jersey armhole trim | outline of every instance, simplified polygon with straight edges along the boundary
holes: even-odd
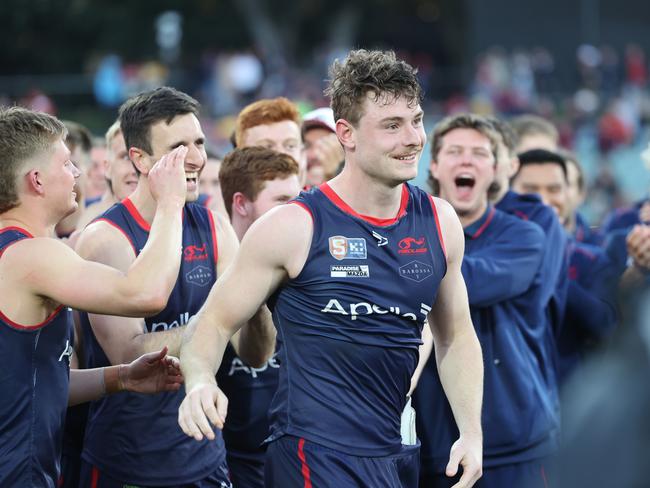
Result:
[[[437,210],[433,196],[429,194],[429,197],[433,212],[436,226],[439,240],[445,258],[447,258],[447,254],[444,242],[444,240],[439,219]]]
[[[128,234],[118,225],[114,222],[108,219],[104,218],[99,218],[95,220],[92,222],[105,222],[119,231],[120,231],[127,240],[131,246],[134,252],[135,257],[137,258],[138,254],[134,243]]]
[[[42,328],[49,324],[61,311],[65,305],[59,305],[45,320],[37,324],[31,325],[27,325],[19,324],[10,319],[0,310],[0,318],[8,325],[12,328],[19,330],[24,330],[28,331],[33,330],[37,330]]]
[[[212,246],[213,248],[214,264],[216,268],[218,261],[218,242],[216,228],[212,211],[206,207],[210,227],[212,235]]]
[[[0,229],[0,233],[11,230],[23,232],[26,234],[25,236],[10,242],[0,249],[0,258],[1,258],[6,250],[13,245],[25,239],[29,238],[33,238],[33,236],[28,232],[18,227],[9,227],[1,230]]]
[[[3,233],[7,231],[18,231],[26,235],[26,237],[33,238],[34,236],[28,231],[23,228],[16,226],[11,226],[9,227],[5,227],[1,229],[0,228],[0,233]]]
[[[298,201],[290,201],[289,204],[294,204],[299,206],[305,210],[307,212],[308,212],[313,222],[315,219],[314,220],[314,216],[309,206],[302,202]]]

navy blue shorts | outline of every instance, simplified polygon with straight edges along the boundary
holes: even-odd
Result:
[[[293,436],[284,436],[269,443],[265,468],[265,487],[270,488],[310,488],[314,487],[321,488],[417,488],[419,464],[419,445],[403,447],[401,453],[384,457],[362,457],[349,455]]]
[[[58,482],[57,488],[78,488],[79,484],[81,467],[82,463],[80,451],[70,447],[68,447],[63,450],[61,457],[61,473]]]
[[[148,485],[140,485],[121,480],[116,479],[101,471],[96,467],[82,459],[82,464],[80,478],[79,488],[122,488],[125,486],[136,488],[160,488]],[[224,464],[207,477],[195,482],[171,486],[167,486],[164,488],[233,488],[226,465]]]
[[[227,451],[227,461],[230,474],[230,478],[235,488],[264,488],[264,471],[266,452],[261,452],[255,455],[241,454],[237,452]]]
[[[474,486],[474,488],[498,488],[511,487],[534,488],[549,488],[550,484],[548,478],[545,460],[535,460],[533,461],[525,462],[483,469],[483,475]],[[435,474],[433,475],[423,475],[420,479],[420,488],[449,488],[459,481],[460,474],[450,479],[443,474]]]

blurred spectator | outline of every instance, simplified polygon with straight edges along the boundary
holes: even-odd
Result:
[[[316,186],[330,179],[336,175],[344,159],[343,149],[335,133],[336,127],[332,108],[324,107],[309,112],[303,116],[302,133],[305,149],[305,154],[307,161],[307,186]]]

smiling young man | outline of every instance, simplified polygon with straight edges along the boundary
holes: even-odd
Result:
[[[302,195],[293,203],[271,210],[250,226],[231,269],[216,285],[201,312],[190,325],[181,353],[188,394],[178,414],[182,430],[198,439],[214,436],[211,424],[221,429],[226,409],[218,397],[214,376],[230,335],[268,298],[278,332],[280,367],[279,387],[271,406],[271,429],[267,452],[265,482],[268,487],[396,487],[413,486],[401,480],[400,465],[405,454],[401,445],[400,420],[417,362],[423,327],[431,327],[446,393],[455,412],[460,434],[451,452],[448,469],[454,474],[462,464],[464,471],[459,487],[471,487],[481,473],[482,445],[480,414],[482,383],[482,356],[469,316],[465,288],[460,270],[463,246],[461,228],[450,206],[405,182],[417,176],[418,161],[426,139],[422,123],[421,92],[414,69],[390,52],[357,50],[350,52],[344,62],[334,62],[327,91],[335,114],[337,135],[346,153],[344,170],[327,184]]]
[[[199,193],[198,176],[206,162],[205,137],[198,119],[198,101],[168,86],[134,96],[121,106],[119,120],[131,160],[140,174],[137,188],[130,197],[113,207],[85,229],[76,247],[81,256],[121,269],[129,266],[149,239],[153,203],[146,175],[158,156],[182,145],[188,148],[184,158],[187,198],[183,210],[183,238],[177,249],[183,257],[174,289],[165,309],[155,316],[145,319],[127,319],[102,315],[82,315],[85,343],[90,365],[114,364],[166,344],[174,354],[179,349],[184,326],[200,308],[217,276],[223,273],[238,245],[234,232],[224,218],[195,202]],[[119,487],[123,485],[229,487],[223,439],[198,443],[186,438],[176,425],[176,412],[184,393],[177,393],[145,397],[130,394],[103,400],[91,405],[83,453],[82,484],[88,487],[93,479],[97,487]],[[255,364],[264,360],[246,356],[250,363]],[[269,341],[269,355],[273,348],[273,341]],[[236,338],[234,345],[239,349],[240,341]]]
[[[472,320],[484,353],[485,383],[482,425],[484,436],[484,475],[477,485],[483,488],[522,487],[544,487],[544,461],[556,446],[556,418],[544,374],[537,359],[549,356],[544,340],[548,323],[531,320],[530,310],[543,311],[544,305],[540,300],[540,270],[543,254],[543,233],[537,226],[495,209],[488,203],[488,191],[494,182],[498,136],[489,120],[475,114],[461,114],[443,119],[434,129],[431,139],[431,175],[436,184],[436,192],[453,206],[463,226],[465,237],[465,255],[461,268],[467,287]],[[431,360],[424,369],[415,393],[415,405],[422,444],[422,470],[421,485],[430,488],[450,487],[456,480],[448,478],[446,454],[457,435],[454,419],[455,415],[442,394],[441,377]]]
[[[55,487],[58,481],[63,427],[66,405],[97,398],[108,390],[115,392],[123,378],[121,367],[86,371],[70,370],[73,338],[71,311],[68,306],[93,312],[138,316],[155,314],[163,308],[173,287],[180,263],[178,252],[182,237],[181,211],[185,195],[184,172],[181,162],[186,148],[180,148],[162,157],[148,175],[155,215],[151,227],[151,238],[136,260],[121,271],[82,259],[59,240],[52,238],[56,224],[77,209],[75,181],[81,174],[70,159],[71,154],[65,143],[66,127],[50,115],[14,107],[0,110],[0,180],[2,187],[0,194],[0,371],[0,380],[4,393],[0,398],[0,486]],[[162,388],[136,389],[140,391],[156,391]]]

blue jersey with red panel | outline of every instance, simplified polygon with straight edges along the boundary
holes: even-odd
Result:
[[[152,395],[124,392],[104,398],[91,404],[84,446],[83,459],[116,478],[143,485],[174,485],[199,480],[216,470],[225,460],[225,448],[219,431],[215,441],[205,440],[198,442],[182,433],[177,423],[178,409],[186,392],[182,387],[179,391]],[[147,333],[167,330],[187,324],[191,317],[201,308],[216,278],[217,241],[211,212],[204,207],[189,202],[183,209],[183,255],[179,276],[165,309],[157,315],[145,319]],[[99,218],[122,231],[131,244],[136,256],[143,249],[149,236],[149,226],[128,198],[110,209]],[[108,365],[109,361],[94,335],[86,314],[82,314],[88,368]]]
[[[56,487],[59,474],[63,428],[68,400],[70,358],[72,354],[72,319],[70,309],[60,305],[42,324],[27,327],[17,324],[0,312],[0,389],[4,392],[0,396],[0,487]],[[0,231],[0,256],[11,245],[23,239],[32,237],[27,231],[17,228],[5,228]]]
[[[571,255],[569,271],[570,283],[564,325],[558,341],[560,380],[564,381],[580,363],[588,351],[593,349],[609,337],[615,329],[617,317],[616,308],[616,287],[620,274],[604,250],[599,247],[573,241],[570,245]]]
[[[485,468],[537,459],[548,455],[556,448],[558,421],[555,394],[550,391],[542,365],[549,362],[548,356],[553,353],[544,339],[548,333],[548,322],[530,319],[543,314],[545,303],[541,280],[544,252],[543,234],[540,227],[489,207],[480,219],[464,229],[466,246],[462,269],[467,288],[472,320],[482,347],[485,368],[482,423],[484,439],[484,464]],[[434,356],[425,366],[414,395],[418,431],[422,445],[421,457],[423,474],[444,472],[452,444],[459,437],[451,409],[443,393]]]
[[[401,451],[400,421],[412,375],[417,364],[422,328],[434,302],[440,282],[446,273],[446,261],[435,208],[431,197],[416,187],[404,183],[400,211],[395,219],[380,220],[359,215],[341,200],[328,184],[299,195],[295,202],[310,212],[313,219],[313,234],[310,250],[304,267],[298,276],[286,282],[268,301],[276,326],[280,361],[279,386],[271,406],[271,441],[287,434],[354,456],[387,456]]]

